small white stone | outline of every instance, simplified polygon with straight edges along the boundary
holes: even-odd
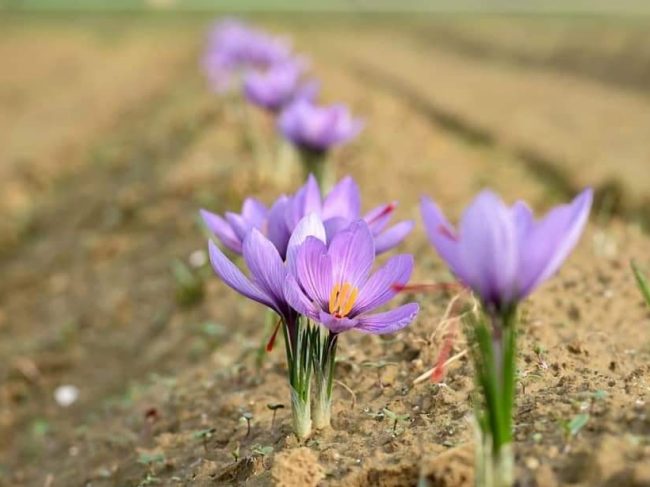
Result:
[[[189,257],[189,261],[190,265],[194,268],[199,268],[203,266],[207,263],[207,254],[205,250],[199,249],[191,253]]]
[[[62,407],[68,407],[77,401],[79,394],[79,390],[76,386],[72,385],[62,385],[57,388],[54,392],[54,398],[57,403]]]

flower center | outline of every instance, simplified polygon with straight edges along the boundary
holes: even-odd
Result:
[[[351,310],[355,303],[358,296],[358,288],[352,286],[349,282],[341,284],[335,284],[330,294],[329,303],[329,312],[336,317],[339,318],[345,317]]]

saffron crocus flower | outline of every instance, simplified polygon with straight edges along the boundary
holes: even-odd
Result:
[[[295,265],[287,277],[284,289],[287,301],[300,313],[321,324],[335,334],[352,329],[372,334],[392,333],[408,325],[415,317],[419,309],[416,303],[406,304],[387,312],[376,313],[376,309],[385,304],[396,295],[395,287],[406,284],[412,272],[413,258],[409,255],[398,255],[391,258],[374,275],[370,274],[375,258],[373,237],[365,221],[356,221],[346,229],[336,234],[328,246],[323,240],[309,236],[296,251]]]
[[[477,417],[481,439],[477,453],[477,485],[507,487],[514,484],[512,441],[512,420],[516,386],[516,328],[518,303],[529,295],[539,285],[555,273],[577,243],[587,221],[593,198],[592,189],[586,189],[569,204],[556,207],[540,220],[535,220],[530,209],[521,201],[510,207],[506,206],[498,196],[488,190],[480,193],[465,212],[457,230],[452,227],[435,204],[426,198],[422,200],[421,209],[429,239],[455,275],[478,295],[482,304],[482,313],[467,313],[468,335],[473,342],[472,347],[477,384],[483,395],[484,408]]]
[[[244,91],[247,98],[250,102],[273,113],[278,111],[292,100],[298,88],[303,69],[299,62],[294,60],[273,65],[265,71],[252,72],[245,77],[244,82]]]
[[[511,207],[506,206],[497,195],[489,191],[481,192],[465,212],[457,230],[447,221],[441,211],[431,200],[423,198],[421,205],[422,215],[429,239],[456,277],[476,292],[486,306],[501,311],[525,298],[537,287],[556,272],[577,243],[587,221],[593,197],[592,189],[586,189],[569,204],[556,207],[543,219],[536,222],[529,207],[524,202],[517,202]]]
[[[242,250],[243,259],[249,271],[248,277],[231,261],[223,253],[211,240],[209,244],[209,253],[212,266],[216,274],[230,287],[247,298],[262,304],[277,313],[283,326],[292,398],[292,411],[294,432],[300,439],[309,435],[311,429],[310,406],[310,389],[311,365],[307,352],[311,330],[303,325],[298,314],[284,297],[284,286],[287,276],[287,269],[292,267],[295,251],[306,238],[325,239],[325,230],[319,219],[314,214],[304,218],[297,226],[288,243],[288,261],[286,265],[275,245],[258,230],[254,228],[249,231],[243,241]]]
[[[285,211],[289,199],[283,195],[276,200],[270,209],[254,197],[245,199],[242,208],[241,214],[226,212],[223,217],[204,209],[200,210],[202,218],[208,229],[229,249],[236,253],[241,254],[244,239],[251,229],[257,229],[272,242],[283,259],[286,253],[286,248],[290,234],[285,221]]]
[[[325,152],[335,146],[346,143],[358,135],[364,125],[361,121],[352,117],[344,104],[338,104],[327,106],[319,106],[303,98],[292,104],[281,114],[279,121],[279,127],[283,135],[300,149],[318,153]]]
[[[326,106],[319,106],[306,99],[302,98],[291,104],[281,113],[278,122],[278,126],[284,137],[297,147],[300,153],[305,174],[313,173],[320,185],[324,187],[328,185],[325,161],[328,150],[336,146],[344,144],[358,135],[362,129],[363,123],[351,116],[347,107],[341,104]]]
[[[389,302],[396,294],[395,288],[406,284],[412,272],[413,258],[409,255],[394,256],[374,274],[370,274],[375,258],[373,238],[368,225],[360,219],[334,236],[328,246],[323,239],[309,235],[301,245],[292,250],[292,259],[284,288],[285,298],[297,312],[322,325],[329,332],[321,334],[318,328],[311,339],[313,368],[316,381],[316,399],[313,403],[312,417],[316,428],[324,428],[330,425],[332,390],[338,334],[352,329],[367,333],[376,334],[392,333],[408,325],[415,317],[419,309],[417,303],[407,303],[389,311],[377,312],[377,309]]]
[[[233,88],[237,79],[250,70],[265,69],[272,65],[289,59],[291,55],[291,46],[283,39],[271,36],[238,20],[232,19],[225,19],[215,24],[208,37],[207,47],[202,60],[202,66],[214,90],[220,93],[226,92]]]
[[[286,204],[286,223],[289,233],[305,215],[312,213],[318,214],[324,223],[329,241],[336,233],[346,228],[355,220],[363,219],[368,225],[374,240],[375,252],[381,254],[397,246],[413,228],[414,223],[410,221],[402,221],[387,229],[386,228],[397,206],[397,202],[393,202],[379,206],[362,216],[361,209],[361,194],[358,186],[352,177],[348,176],[339,181],[323,198],[317,182],[313,175],[309,175],[307,181]]]

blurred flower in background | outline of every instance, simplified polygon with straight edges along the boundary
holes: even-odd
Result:
[[[257,69],[264,70],[276,64],[284,62],[291,58],[291,44],[284,38],[273,36],[236,19],[229,18],[217,22],[209,33],[207,45],[201,64],[212,88],[215,92],[224,93],[237,88],[237,84],[247,72]]]

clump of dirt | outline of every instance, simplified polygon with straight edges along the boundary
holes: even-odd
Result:
[[[271,471],[272,479],[278,487],[316,487],[325,476],[325,472],[322,466],[318,462],[317,456],[308,448],[302,447],[278,454],[274,460],[274,464]]]

